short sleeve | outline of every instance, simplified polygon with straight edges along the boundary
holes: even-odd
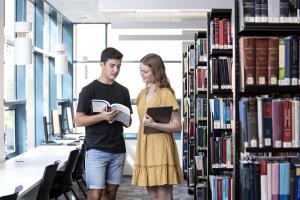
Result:
[[[128,89],[126,89],[126,93],[125,106],[127,106],[130,110],[131,115],[133,113],[130,99],[130,95]]]
[[[175,96],[170,89],[166,89],[164,95],[164,100],[165,104],[169,106],[173,106],[173,111],[177,111],[179,110],[179,106],[178,104]]]
[[[144,90],[141,90],[136,98],[136,105],[140,104],[139,103],[139,101],[141,97]]]
[[[79,95],[78,103],[77,108],[77,112],[82,112],[88,115],[89,114],[91,113],[91,96],[89,90],[88,90],[85,88],[83,88]]]

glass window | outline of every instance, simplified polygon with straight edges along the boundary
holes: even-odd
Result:
[[[5,137],[4,135],[5,145],[5,155],[8,155],[13,153],[16,152],[16,139],[15,122],[15,110],[5,110],[4,115]]]
[[[5,38],[8,40],[13,41],[14,39],[14,30],[15,12],[15,1],[13,0],[5,0],[5,25],[4,30]]]
[[[44,25],[43,32],[44,30],[43,37],[43,48],[47,53],[49,50],[49,30],[50,30],[49,26],[50,22],[49,13],[49,7],[47,3],[44,3]]]
[[[76,82],[74,81],[76,83],[74,88],[75,88],[74,94],[77,99],[82,88],[94,80],[98,78],[99,78],[101,71],[100,63],[77,63],[76,65],[75,63],[76,73],[74,73],[74,80],[76,80]]]
[[[75,31],[76,29],[75,38],[75,60],[82,60],[82,56],[87,56],[88,60],[100,60],[100,55],[102,51],[105,47],[105,24],[83,24],[81,25],[77,25]]]
[[[32,31],[28,34],[29,36],[32,40],[33,44],[35,44],[34,41],[34,35],[35,29],[34,31],[35,26],[34,25],[35,9],[34,5],[31,1],[27,1],[27,5],[26,3],[27,9],[26,7],[27,11],[26,9],[27,13],[26,18],[27,21],[32,23]]]
[[[4,99],[7,100],[15,100],[16,98],[16,67],[14,64],[14,47],[10,45],[6,44],[5,46],[4,59],[5,64],[4,65]]]

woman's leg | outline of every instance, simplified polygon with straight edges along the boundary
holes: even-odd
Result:
[[[157,190],[158,186],[147,186],[146,189],[147,187],[148,194],[150,198],[150,200],[158,200],[158,191]]]
[[[158,199],[161,200],[172,200],[173,198],[172,192],[173,190],[173,185],[162,185],[164,186],[159,186],[157,187]]]

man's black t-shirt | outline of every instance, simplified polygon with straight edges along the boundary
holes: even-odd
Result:
[[[107,121],[101,121],[101,122],[85,127],[86,133],[86,143],[87,149],[95,149],[111,153],[126,153],[125,142],[123,136],[123,127],[122,123],[117,121],[110,123]],[[115,103],[119,103],[124,105],[128,107],[132,114],[132,111],[129,92],[127,88],[123,86],[116,82],[110,85],[109,84],[105,84],[97,80],[95,80],[83,88],[79,95],[78,105],[77,108],[77,112],[83,112],[87,115],[93,115],[91,103],[91,99],[99,99],[108,101],[110,104]]]

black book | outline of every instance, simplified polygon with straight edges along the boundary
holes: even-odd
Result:
[[[173,108],[172,106],[165,106],[163,107],[150,107],[147,109],[147,113],[155,122],[160,123],[170,123],[171,119],[172,112]],[[144,128],[144,132],[145,134],[154,133],[161,133],[165,132],[154,128],[145,126]]]

